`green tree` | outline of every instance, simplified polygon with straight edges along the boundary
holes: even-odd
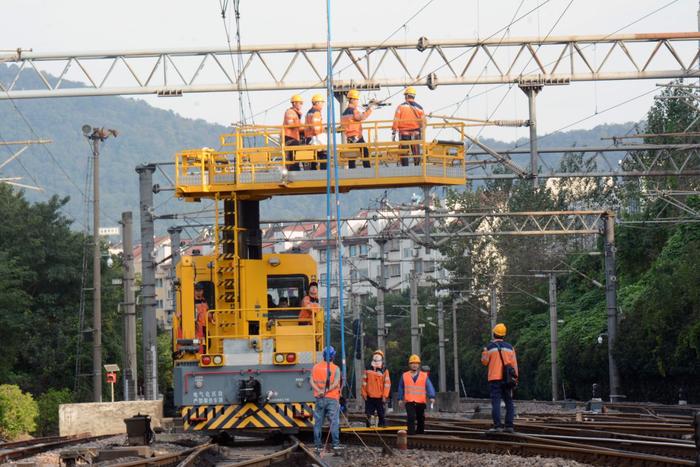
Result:
[[[59,424],[59,405],[73,402],[73,396],[71,391],[66,388],[62,389],[50,389],[38,397],[37,401],[39,418],[40,422],[37,428],[36,433],[41,436],[46,436],[58,434]]]
[[[29,433],[34,431],[36,427],[36,419],[38,415],[38,408],[37,404],[30,393],[23,393],[19,387],[15,385],[0,385],[0,436],[11,441],[21,435]]]

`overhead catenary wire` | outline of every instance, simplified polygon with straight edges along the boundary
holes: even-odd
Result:
[[[378,49],[404,28],[431,4],[436,0],[428,0],[424,5],[407,19],[390,34],[381,41],[380,44],[368,50],[365,54],[346,66],[334,72],[331,65],[331,70],[327,72],[327,76],[332,77],[331,75],[336,75],[351,67],[356,63],[362,60]],[[285,99],[273,105],[253,115],[254,117],[264,115],[278,107],[287,103],[289,99]],[[314,88],[312,86],[307,88],[302,88],[302,94]],[[317,85],[323,83],[323,80],[316,82]],[[330,58],[332,64],[332,55]],[[332,96],[332,92],[328,97]]]
[[[603,36],[603,39],[608,38],[629,27],[643,20],[660,12],[678,2],[680,0],[671,0],[671,1],[622,26],[610,33]],[[502,83],[489,88],[471,97],[469,100],[482,96],[511,85],[511,83]],[[439,112],[454,106],[459,105],[457,101],[453,103],[433,110],[435,112]],[[596,44],[590,44],[579,47],[583,51]],[[543,65],[548,66],[557,62],[554,60]]]

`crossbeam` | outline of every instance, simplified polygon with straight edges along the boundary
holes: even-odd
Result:
[[[604,35],[574,35],[543,38],[526,37],[480,40],[431,40],[423,37],[417,42],[402,41],[345,43],[333,43],[334,84],[341,89],[352,87],[371,89],[394,86],[427,85],[432,88],[443,85],[546,83],[640,79],[668,79],[697,76],[699,32],[665,32],[661,33]],[[222,47],[41,53],[21,50],[0,56],[0,61],[12,66],[12,79],[0,84],[0,99],[152,94],[163,96],[178,96],[184,93],[310,89],[326,88],[325,62],[326,45],[322,43],[293,44],[241,46],[240,51]],[[85,87],[76,87],[72,81],[83,83]],[[243,63],[242,69],[235,69],[235,63]]]
[[[604,177],[626,177],[700,176],[700,144],[635,144],[629,145],[590,147],[553,147],[539,149],[539,178]],[[530,154],[529,148],[508,149],[497,153],[509,163],[504,165],[506,172],[496,172],[492,169],[501,163],[492,156],[491,152],[473,148],[467,152],[467,180],[476,180],[517,179],[525,169],[517,165],[519,156],[525,164]],[[566,170],[561,168],[559,164],[562,155],[582,155],[580,170]]]
[[[454,237],[507,236],[589,235],[601,233],[601,223],[608,212],[602,210],[581,210],[577,211],[550,211],[500,212],[450,212],[430,213],[432,246],[440,246]],[[344,242],[362,239],[389,238],[412,238],[416,235],[411,231],[425,220],[425,215],[416,207],[409,210],[403,210],[399,213],[370,214],[370,216],[344,218],[341,222],[342,237]],[[319,230],[324,228],[326,220],[322,218],[307,218],[298,220],[265,220],[260,222],[263,230],[272,230],[271,234],[264,239],[262,243],[299,242],[309,242],[317,246],[326,242],[325,236],[318,237]]]

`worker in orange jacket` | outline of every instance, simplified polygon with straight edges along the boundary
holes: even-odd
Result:
[[[367,428],[371,426],[371,418],[376,411],[378,419],[378,426],[382,427],[386,426],[384,404],[388,399],[390,394],[391,384],[390,375],[384,364],[384,353],[380,350],[376,350],[373,354],[370,368],[366,370],[363,375],[361,395],[365,402],[366,424]]]
[[[396,134],[398,133],[400,141],[414,141],[421,140],[425,125],[425,114],[422,106],[415,102],[416,90],[412,86],[405,89],[404,93],[405,101],[397,107],[392,126],[392,140],[396,141]],[[405,146],[409,148],[414,160],[414,165],[418,166],[420,163],[420,155],[421,153],[419,144],[406,144]],[[409,157],[401,157],[401,166],[409,166]]]
[[[198,339],[200,348],[199,353],[205,353],[206,349],[206,328],[208,323],[214,323],[213,316],[209,311],[209,306],[204,294],[204,285],[201,283],[196,283],[194,289],[195,315],[195,337]]]
[[[320,453],[322,449],[322,429],[325,419],[328,417],[333,449],[337,452],[341,449],[339,438],[339,413],[340,407],[339,402],[342,386],[342,381],[340,368],[332,362],[336,352],[332,345],[323,350],[323,361],[316,363],[312,369],[310,382],[315,399],[314,416],[314,441],[316,452]]]
[[[341,125],[345,134],[347,143],[365,143],[363,135],[362,121],[366,120],[372,113],[372,107],[371,105],[362,113],[359,108],[359,92],[353,89],[347,92],[348,106],[343,112],[341,118]],[[369,151],[367,147],[362,147],[363,157],[362,163],[364,168],[370,168],[371,166],[369,159]],[[356,166],[355,160],[350,159],[347,166],[353,170]]]
[[[398,393],[399,404],[405,403],[407,419],[408,435],[420,434],[424,433],[425,415],[425,411],[428,401],[433,404],[435,400],[436,394],[434,387],[429,377],[428,373],[420,370],[421,359],[418,355],[414,354],[409,357],[409,371],[406,371],[399,382]]]
[[[300,325],[312,325],[314,318],[314,314],[320,312],[320,307],[318,295],[318,283],[314,281],[309,284],[308,294],[302,299],[300,312],[298,317]]]
[[[291,102],[291,107],[285,111],[283,123],[284,141],[285,146],[297,146],[301,144],[303,131],[302,124],[302,112],[303,100],[301,95],[292,95]],[[287,151],[286,156],[286,161],[292,163],[287,165],[289,171],[299,171],[300,167],[299,163],[294,161],[294,151]]]
[[[312,98],[312,106],[307,113],[305,120],[306,125],[304,129],[305,144],[312,145],[325,145],[325,136],[321,111],[325,103],[325,97],[321,94],[315,94]],[[318,151],[317,158],[321,160],[327,160],[327,151]],[[312,162],[310,167],[312,171],[317,169],[317,162]],[[320,163],[320,170],[326,170],[326,163],[324,162]]]
[[[488,367],[488,379],[491,395],[493,427],[488,431],[495,432],[503,432],[514,433],[514,419],[513,386],[508,384],[505,372],[507,365],[514,370],[515,381],[518,377],[518,368],[516,355],[514,347],[509,343],[504,341],[507,331],[505,324],[499,323],[492,329],[493,340],[483,349],[481,359],[482,364]],[[505,431],[501,424],[500,410],[501,398],[506,404]]]

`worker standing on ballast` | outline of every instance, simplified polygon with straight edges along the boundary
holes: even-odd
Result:
[[[359,109],[359,99],[360,95],[358,91],[353,89],[347,92],[348,106],[343,112],[341,118],[341,125],[346,136],[347,143],[364,143],[362,121],[366,120],[372,113],[372,105],[369,105],[363,113]],[[369,159],[369,151],[366,146],[362,148],[363,157],[362,164],[364,168],[370,168],[371,166]],[[348,167],[353,170],[356,166],[355,160],[351,159],[348,162]]]
[[[506,325],[499,323],[492,329],[493,340],[483,349],[481,359],[482,364],[488,367],[488,380],[491,395],[493,427],[488,431],[495,432],[503,432],[514,433],[514,415],[513,390],[517,383],[519,375],[515,350],[511,344],[504,341],[507,331]],[[505,430],[501,424],[500,405],[503,398],[506,407],[505,424]]]
[[[384,354],[381,350],[377,350],[373,353],[370,368],[366,370],[363,375],[361,395],[365,402],[366,426],[371,427],[371,418],[376,411],[378,419],[378,426],[382,427],[386,426],[385,417],[385,409],[384,404],[389,398],[391,386],[390,374],[384,364]]]
[[[425,127],[425,114],[422,106],[415,102],[416,90],[413,86],[405,88],[404,93],[405,101],[398,106],[396,110],[392,127],[392,140],[396,142],[396,134],[398,133],[400,141],[418,141],[422,139],[423,134]],[[415,144],[405,145],[413,156],[415,166],[419,166],[421,151],[420,144],[416,143]],[[409,157],[401,157],[401,166],[409,166]]]
[[[285,146],[297,146],[301,144],[303,131],[302,124],[302,112],[303,100],[301,96],[297,94],[291,97],[291,107],[285,111],[283,124],[284,132],[284,142]],[[287,168],[291,171],[299,171],[300,167],[298,162],[294,162],[294,151],[287,151],[286,155],[286,159],[288,163]]]
[[[326,145],[326,142],[321,112],[325,103],[325,97],[321,94],[315,94],[312,98],[312,106],[307,113],[305,120],[306,126],[304,130],[305,140],[305,144],[310,145]],[[325,150],[317,152],[317,158],[321,160],[327,160],[327,153]],[[311,162],[311,170],[317,170],[317,162]],[[324,162],[320,163],[320,170],[326,170],[326,163]]]
[[[335,356],[335,349],[331,345],[323,350],[324,361],[315,364],[312,370],[310,382],[315,399],[314,416],[314,441],[316,452],[320,453],[323,447],[322,438],[322,430],[325,419],[328,418],[333,449],[336,453],[341,450],[339,438],[339,404],[341,389],[341,375],[340,368],[332,362]]]
[[[434,403],[436,395],[435,389],[429,378],[428,373],[420,370],[421,359],[418,355],[412,354],[409,359],[409,371],[404,372],[399,383],[398,394],[399,404],[405,403],[407,419],[408,435],[420,434],[424,433],[425,416],[426,402]]]

